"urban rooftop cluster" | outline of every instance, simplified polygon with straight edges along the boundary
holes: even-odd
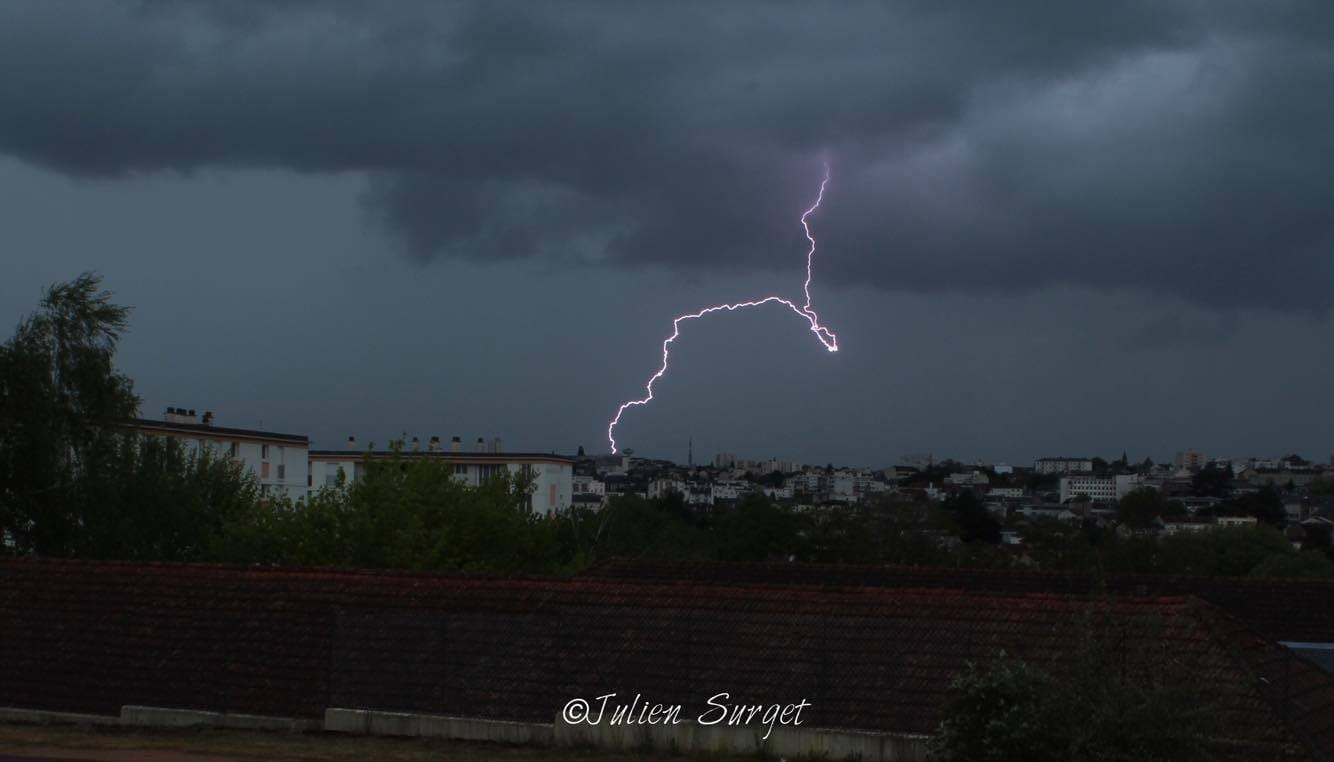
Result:
[[[458,479],[475,485],[502,471],[526,474],[534,480],[532,511],[549,515],[577,508],[599,511],[618,495],[657,500],[678,496],[687,506],[702,510],[730,505],[747,496],[761,495],[778,504],[799,510],[897,501],[940,502],[967,494],[982,504],[1008,531],[1002,532],[1005,544],[1022,544],[1020,525],[1044,519],[1119,527],[1137,534],[1176,534],[1266,521],[1281,528],[1297,549],[1311,536],[1328,537],[1334,527],[1334,456],[1321,463],[1292,454],[1281,457],[1222,458],[1185,449],[1169,463],[1093,457],[1041,457],[1029,467],[919,455],[902,457],[897,465],[880,469],[812,465],[776,459],[749,460],[721,452],[706,464],[684,463],[621,454],[564,456],[553,453],[505,452],[500,439],[478,439],[469,447],[456,435],[446,445],[439,436],[410,438],[396,444],[399,457],[441,459],[453,464]],[[142,433],[180,437],[194,445],[223,450],[254,476],[265,493],[283,492],[295,500],[344,479],[359,479],[366,458],[389,457],[395,449],[367,449],[350,436],[342,450],[311,450],[308,436],[219,427],[212,414],[170,406],[161,421],[138,419],[132,425]],[[1136,492],[1161,498],[1152,514],[1128,526],[1123,503]],[[1238,508],[1262,495],[1271,506],[1271,517]]]
[[[623,456],[579,456],[574,464],[573,505],[599,510],[615,495],[633,495],[652,500],[677,495],[690,507],[725,506],[747,495],[759,494],[798,510],[892,502],[941,502],[968,495],[977,500],[1009,531],[1002,532],[1005,544],[1022,544],[1021,525],[1045,519],[1081,524],[1089,522],[1139,534],[1175,534],[1228,526],[1253,525],[1262,519],[1281,528],[1298,550],[1309,535],[1328,537],[1334,524],[1334,455],[1321,464],[1294,454],[1276,458],[1212,458],[1191,449],[1178,452],[1171,463],[1090,457],[1041,457],[1028,467],[908,455],[897,465],[881,469],[807,465],[777,460],[744,460],[730,453],[719,453],[710,464],[698,465]],[[1131,496],[1149,497],[1150,515],[1127,523],[1124,503]],[[1271,515],[1257,516],[1251,505],[1269,504]]]

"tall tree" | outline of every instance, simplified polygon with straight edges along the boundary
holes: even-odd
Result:
[[[1140,529],[1149,527],[1160,517],[1168,511],[1167,500],[1158,490],[1151,487],[1142,487],[1131,491],[1122,497],[1118,504],[1117,510],[1118,520],[1131,527]]]
[[[86,519],[75,489],[81,475],[95,468],[101,454],[115,451],[116,424],[137,413],[139,401],[128,378],[114,369],[113,359],[121,334],[127,329],[129,309],[110,302],[110,293],[100,289],[100,277],[87,272],[73,280],[48,288],[36,311],[20,323],[13,337],[0,348],[0,527],[8,531],[20,550],[62,556],[73,552]]]
[[[946,500],[945,506],[958,526],[960,539],[966,543],[977,541],[989,543],[999,543],[1001,539],[1001,528],[996,518],[971,491],[962,491]]]

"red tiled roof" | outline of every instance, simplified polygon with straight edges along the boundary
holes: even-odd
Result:
[[[1088,603],[1073,596],[1039,593],[1000,596],[954,590],[858,587],[750,586],[704,582],[632,582],[594,576],[554,579],[15,559],[0,561],[0,705],[112,714],[124,703],[316,718],[328,706],[377,708],[550,723],[567,699],[615,692],[698,711],[709,696],[722,690],[747,703],[810,701],[806,725],[929,734],[938,725],[938,705],[952,678],[967,662],[1007,652],[1040,664],[1058,664]],[[1109,615],[1142,637],[1200,655],[1209,668],[1200,678],[1212,691],[1232,698],[1239,723],[1280,733],[1283,726],[1255,682],[1273,672],[1268,650],[1239,661],[1234,643],[1247,632],[1204,603],[1182,597],[1122,598],[1105,603]],[[1302,695],[1315,695],[1329,686],[1317,680]],[[1316,705],[1313,723],[1329,717]]]
[[[1334,581],[1149,575],[1137,574],[1108,575],[1100,584],[1089,575],[1064,572],[946,568],[942,567],[827,565],[776,563],[728,563],[611,559],[584,572],[582,576],[602,579],[662,583],[707,583],[733,585],[808,585],[836,587],[931,588],[995,594],[1053,593],[1086,595],[1098,589],[1121,595],[1195,596],[1233,614],[1258,634],[1275,641],[1334,642]]]

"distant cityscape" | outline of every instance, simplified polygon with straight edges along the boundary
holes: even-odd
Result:
[[[1117,525],[1118,503],[1136,490],[1153,490],[1170,502],[1174,510],[1135,532],[1173,534],[1257,523],[1255,515],[1228,515],[1226,508],[1244,496],[1268,489],[1281,502],[1287,537],[1298,549],[1309,532],[1329,536],[1334,515],[1334,455],[1321,462],[1290,454],[1278,457],[1217,458],[1195,450],[1180,450],[1169,464],[1128,457],[1053,456],[1037,458],[1031,465],[963,461],[930,455],[902,456],[897,464],[879,469],[814,465],[779,459],[751,460],[729,452],[717,453],[708,464],[693,464],[693,446],[686,464],[625,454],[606,455],[506,452],[499,438],[478,438],[466,445],[461,437],[413,437],[389,449],[368,450],[351,436],[342,450],[311,450],[307,436],[217,426],[212,413],[170,407],[161,421],[138,419],[132,425],[142,433],[172,436],[224,451],[253,475],[265,493],[281,492],[296,500],[342,479],[359,479],[366,457],[436,458],[453,463],[457,478],[475,486],[501,470],[529,475],[534,481],[531,511],[551,515],[577,508],[599,511],[617,496],[659,500],[675,497],[694,509],[725,507],[751,495],[762,495],[776,503],[799,510],[818,510],[829,506],[948,500],[966,492],[977,498],[1005,527],[1003,543],[1019,545],[1023,523],[1044,519]]]

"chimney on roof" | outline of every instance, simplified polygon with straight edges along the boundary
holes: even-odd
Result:
[[[203,425],[209,426],[213,425],[214,417],[214,413],[211,411],[206,411],[203,415],[202,421],[201,421]]]
[[[461,451],[461,438],[457,436],[453,436],[451,440],[451,446],[450,444],[451,451],[456,453]]]
[[[420,452],[421,448],[420,437],[414,436],[411,441],[412,447],[412,452]]]
[[[476,443],[475,448],[477,452],[486,452],[487,448],[484,438],[478,436]]]
[[[179,407],[167,407],[164,417],[165,422],[172,423],[181,423],[183,424],[196,423],[196,415],[193,409],[189,410]]]
[[[348,436],[346,442],[346,449],[350,450],[354,450],[358,447],[354,436]]]
[[[499,437],[495,437],[492,441],[490,447],[490,451],[494,453],[500,453],[503,451],[502,446],[502,441]]]
[[[441,441],[439,436],[432,436],[429,441],[428,448],[430,452],[440,452],[442,449]]]

